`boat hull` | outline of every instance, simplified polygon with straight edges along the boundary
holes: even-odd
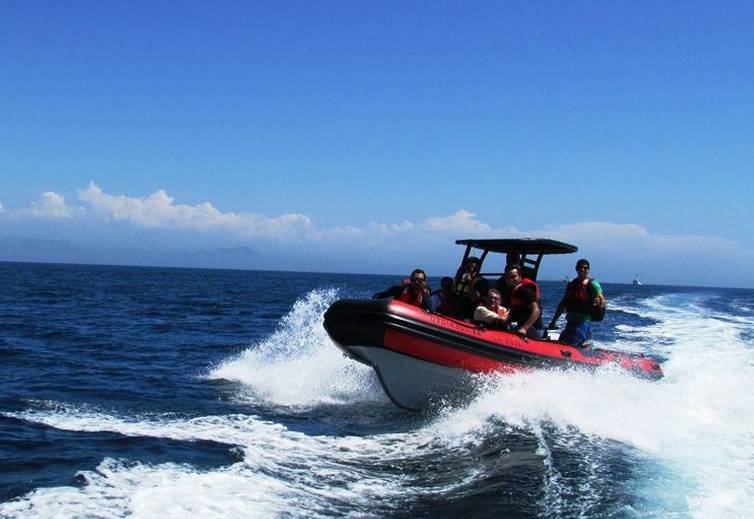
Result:
[[[352,346],[347,349],[351,354],[374,368],[385,393],[393,403],[402,408],[414,410],[440,406],[446,403],[455,403],[465,400],[474,393],[473,373],[462,369],[442,365],[399,353],[388,349],[360,346]]]
[[[396,405],[410,409],[420,409],[473,394],[473,375],[488,373],[511,373],[523,370],[558,367],[582,367],[591,369],[608,364],[615,364],[637,376],[653,379],[662,378],[662,371],[655,361],[647,357],[596,349],[581,349],[553,341],[522,338],[513,332],[490,330],[460,320],[426,312],[416,307],[394,300],[346,300],[337,301],[326,312],[324,325],[331,338],[347,356],[375,368],[384,391]]]

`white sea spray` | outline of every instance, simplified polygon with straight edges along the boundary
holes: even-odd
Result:
[[[312,290],[295,303],[289,313],[285,315],[276,331],[260,343],[252,346],[238,357],[227,361],[210,371],[206,378],[236,381],[245,384],[239,392],[238,398],[256,402],[263,401],[271,404],[299,407],[327,403],[350,402],[357,400],[386,400],[380,388],[373,370],[346,358],[329,338],[322,325],[324,312],[337,297],[337,290]]]
[[[628,511],[627,515],[743,517],[754,507],[754,401],[754,350],[742,335],[754,322],[750,314],[732,316],[709,313],[696,296],[671,295],[624,304],[621,310],[652,319],[655,324],[642,327],[620,326],[614,347],[627,343],[651,353],[654,343],[663,345],[665,379],[657,382],[638,380],[610,367],[591,374],[578,371],[540,371],[481,379],[482,394],[467,406],[449,409],[409,431],[358,436],[309,435],[259,417],[242,414],[178,418],[168,415],[123,416],[101,409],[47,403],[4,415],[68,431],[104,431],[129,436],[147,436],[185,441],[210,440],[236,446],[243,454],[243,460],[225,467],[205,470],[170,462],[153,465],[106,458],[94,470],[82,472],[85,486],[42,488],[0,506],[2,517],[179,517],[190,513],[208,517],[268,517],[295,511],[311,517],[335,512],[367,517],[372,506],[438,493],[447,495],[485,475],[471,468],[458,473],[455,481],[428,488],[421,484],[422,473],[398,475],[379,468],[411,460],[445,456],[451,450],[462,452],[486,441],[498,428],[527,430],[535,437],[546,472],[544,508],[552,514],[592,516],[601,494],[596,490],[607,470],[601,451],[621,444],[640,466],[632,491],[644,498],[649,509]],[[269,404],[304,412],[321,404],[384,399],[369,369],[343,358],[321,329],[321,313],[338,294],[331,291],[313,291],[297,302],[274,334],[242,355],[213,369],[207,377],[238,381],[240,398],[263,398]],[[575,453],[583,476],[579,484],[580,502],[573,504],[562,498],[567,478],[558,468],[552,453],[564,447]],[[554,438],[545,432],[553,427],[561,433]]]

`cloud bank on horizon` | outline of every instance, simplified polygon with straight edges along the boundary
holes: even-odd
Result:
[[[456,266],[458,251],[449,252],[448,246],[457,238],[514,237],[532,236],[555,239],[577,244],[582,252],[612,266],[601,271],[625,281],[625,272],[640,268],[645,272],[645,279],[657,278],[656,282],[747,285],[739,280],[719,276],[715,279],[699,278],[703,270],[714,266],[721,254],[740,268],[750,263],[754,254],[732,241],[712,236],[655,234],[641,225],[631,223],[585,222],[554,224],[541,229],[521,229],[511,226],[496,227],[478,219],[474,212],[462,207],[451,215],[430,217],[420,221],[373,222],[365,226],[346,225],[321,229],[308,215],[294,212],[271,216],[247,212],[224,212],[208,202],[192,205],[178,203],[163,189],[142,197],[110,194],[91,181],[88,186],[76,192],[77,203],[70,203],[59,193],[47,190],[26,208],[10,209],[0,204],[0,221],[7,232],[12,234],[15,225],[24,222],[26,230],[34,228],[33,222],[45,222],[46,238],[58,238],[63,230],[86,223],[88,232],[113,234],[115,225],[119,229],[127,228],[136,233],[160,232],[163,240],[172,233],[193,233],[200,242],[203,237],[212,236],[215,243],[273,246],[278,253],[300,253],[303,246],[315,255],[302,254],[300,264],[290,257],[284,266],[300,270],[330,270],[347,268],[347,263],[329,261],[328,255],[342,255],[342,246],[346,243],[353,266],[348,271],[391,272],[404,263],[410,265],[429,251],[439,251],[437,256],[423,264],[446,272]],[[574,259],[555,262],[559,268],[566,268]],[[674,272],[685,272],[685,278],[669,275]],[[126,252],[130,244],[125,240],[120,245]]]

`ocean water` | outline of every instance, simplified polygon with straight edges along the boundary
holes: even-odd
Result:
[[[397,280],[391,276],[346,275],[0,263],[0,517],[252,517],[593,517],[750,517],[754,500],[754,290],[604,285],[611,305],[605,321],[595,326],[595,339],[602,347],[651,354],[662,360],[665,378],[655,383],[608,369],[596,372],[543,371],[480,379],[481,394],[469,404],[419,416],[397,409],[385,398],[372,370],[343,357],[321,328],[326,306],[340,297],[366,297]],[[547,316],[559,298],[563,284],[542,282]]]

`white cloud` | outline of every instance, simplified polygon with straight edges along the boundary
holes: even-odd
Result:
[[[650,236],[645,228],[636,224],[620,224],[608,222],[581,222],[548,227],[542,232],[553,235],[557,235],[563,239],[582,238],[592,236],[599,236],[603,238],[616,239],[645,239]]]
[[[308,216],[297,213],[285,214],[272,218],[250,213],[221,212],[208,202],[195,205],[175,204],[173,199],[162,189],[146,197],[115,196],[106,193],[92,181],[89,186],[78,193],[79,199],[88,204],[92,211],[115,221],[127,221],[141,227],[170,229],[213,230],[225,230],[239,233],[248,238],[266,237],[273,238],[283,238],[308,232],[312,227],[312,223]]]
[[[370,224],[371,230],[381,233],[386,234],[392,234],[410,232],[414,231],[416,227],[412,222],[405,220],[401,222],[388,224],[384,223],[378,223],[374,222]]]
[[[390,223],[372,222],[365,228],[349,225],[323,229],[318,228],[309,216],[299,213],[289,213],[274,217],[242,212],[222,212],[208,202],[193,205],[179,204],[162,189],[144,197],[132,197],[107,194],[92,181],[89,186],[79,192],[79,199],[87,204],[89,211],[115,221],[126,221],[143,228],[184,229],[203,231],[224,230],[238,234],[248,239],[271,238],[282,241],[303,239],[324,244],[347,242],[353,247],[408,247],[413,244],[447,244],[456,238],[479,237],[522,237],[527,236],[556,239],[575,244],[585,251],[602,251],[633,256],[641,254],[697,253],[702,248],[743,252],[736,243],[716,237],[688,235],[659,235],[650,233],[644,226],[631,223],[595,222],[582,222],[545,227],[541,230],[520,230],[511,226],[497,228],[478,219],[475,213],[462,208],[449,215],[432,217],[416,222],[406,220]],[[49,192],[42,195],[43,202],[32,204],[32,210],[38,215],[70,217],[72,213],[60,195]]]
[[[40,219],[65,220],[73,218],[77,210],[76,208],[67,205],[63,196],[51,191],[42,193],[37,201],[33,201],[28,209],[23,209],[12,212],[11,215],[15,217],[30,217]]]
[[[318,240],[336,242],[344,240],[361,239],[366,235],[366,230],[352,226],[339,226],[329,229],[321,230],[310,233],[310,236]]]
[[[481,238],[499,236],[519,236],[521,232],[512,227],[506,227],[499,229],[495,229],[489,224],[479,221],[476,214],[465,209],[460,209],[451,215],[431,217],[415,223],[407,220],[395,223],[378,223],[374,222],[370,224],[371,230],[380,232],[384,234],[402,234],[419,232],[437,234],[435,235],[450,234],[457,236]]]
[[[719,237],[699,235],[671,235],[653,234],[643,226],[636,224],[622,224],[607,222],[582,222],[578,223],[547,227],[544,231],[535,231],[531,235],[543,236],[577,244],[581,247],[591,247],[595,249],[609,249],[614,251],[624,249],[640,250],[659,252],[675,252],[692,251],[698,255],[701,251],[714,250],[719,252],[737,250],[742,252],[738,243]]]
[[[488,236],[493,230],[490,225],[481,222],[475,218],[477,214],[461,209],[449,216],[429,218],[423,221],[421,227],[426,230],[430,231],[447,232],[456,232],[479,236]]]
[[[581,222],[547,226],[542,229],[520,229],[510,226],[496,227],[479,219],[475,213],[462,207],[450,215],[439,215],[416,221],[374,222],[364,226],[345,225],[321,229],[309,216],[294,212],[271,217],[249,212],[223,212],[208,202],[192,205],[178,203],[163,189],[143,197],[108,194],[92,182],[77,194],[84,207],[69,206],[62,195],[49,191],[44,193],[26,209],[8,211],[0,203],[0,212],[6,225],[14,221],[42,219],[55,220],[64,226],[68,221],[84,232],[109,232],[99,226],[108,222],[123,222],[135,228],[164,230],[166,238],[173,231],[189,230],[203,234],[193,239],[237,243],[238,236],[248,243],[259,239],[276,240],[283,250],[293,250],[302,244],[324,257],[346,244],[350,254],[374,265],[385,264],[400,265],[421,261],[441,272],[456,264],[458,252],[453,240],[461,238],[520,237],[526,236],[556,239],[577,245],[580,252],[600,263],[602,273],[623,280],[626,270],[633,272],[636,265],[652,265],[652,269],[664,269],[664,279],[679,277],[675,269],[695,273],[716,262],[723,253],[734,270],[745,271],[754,258],[754,252],[745,249],[737,242],[713,236],[654,234],[644,226],[635,223]],[[554,268],[563,268],[559,262],[563,258],[554,258]]]

